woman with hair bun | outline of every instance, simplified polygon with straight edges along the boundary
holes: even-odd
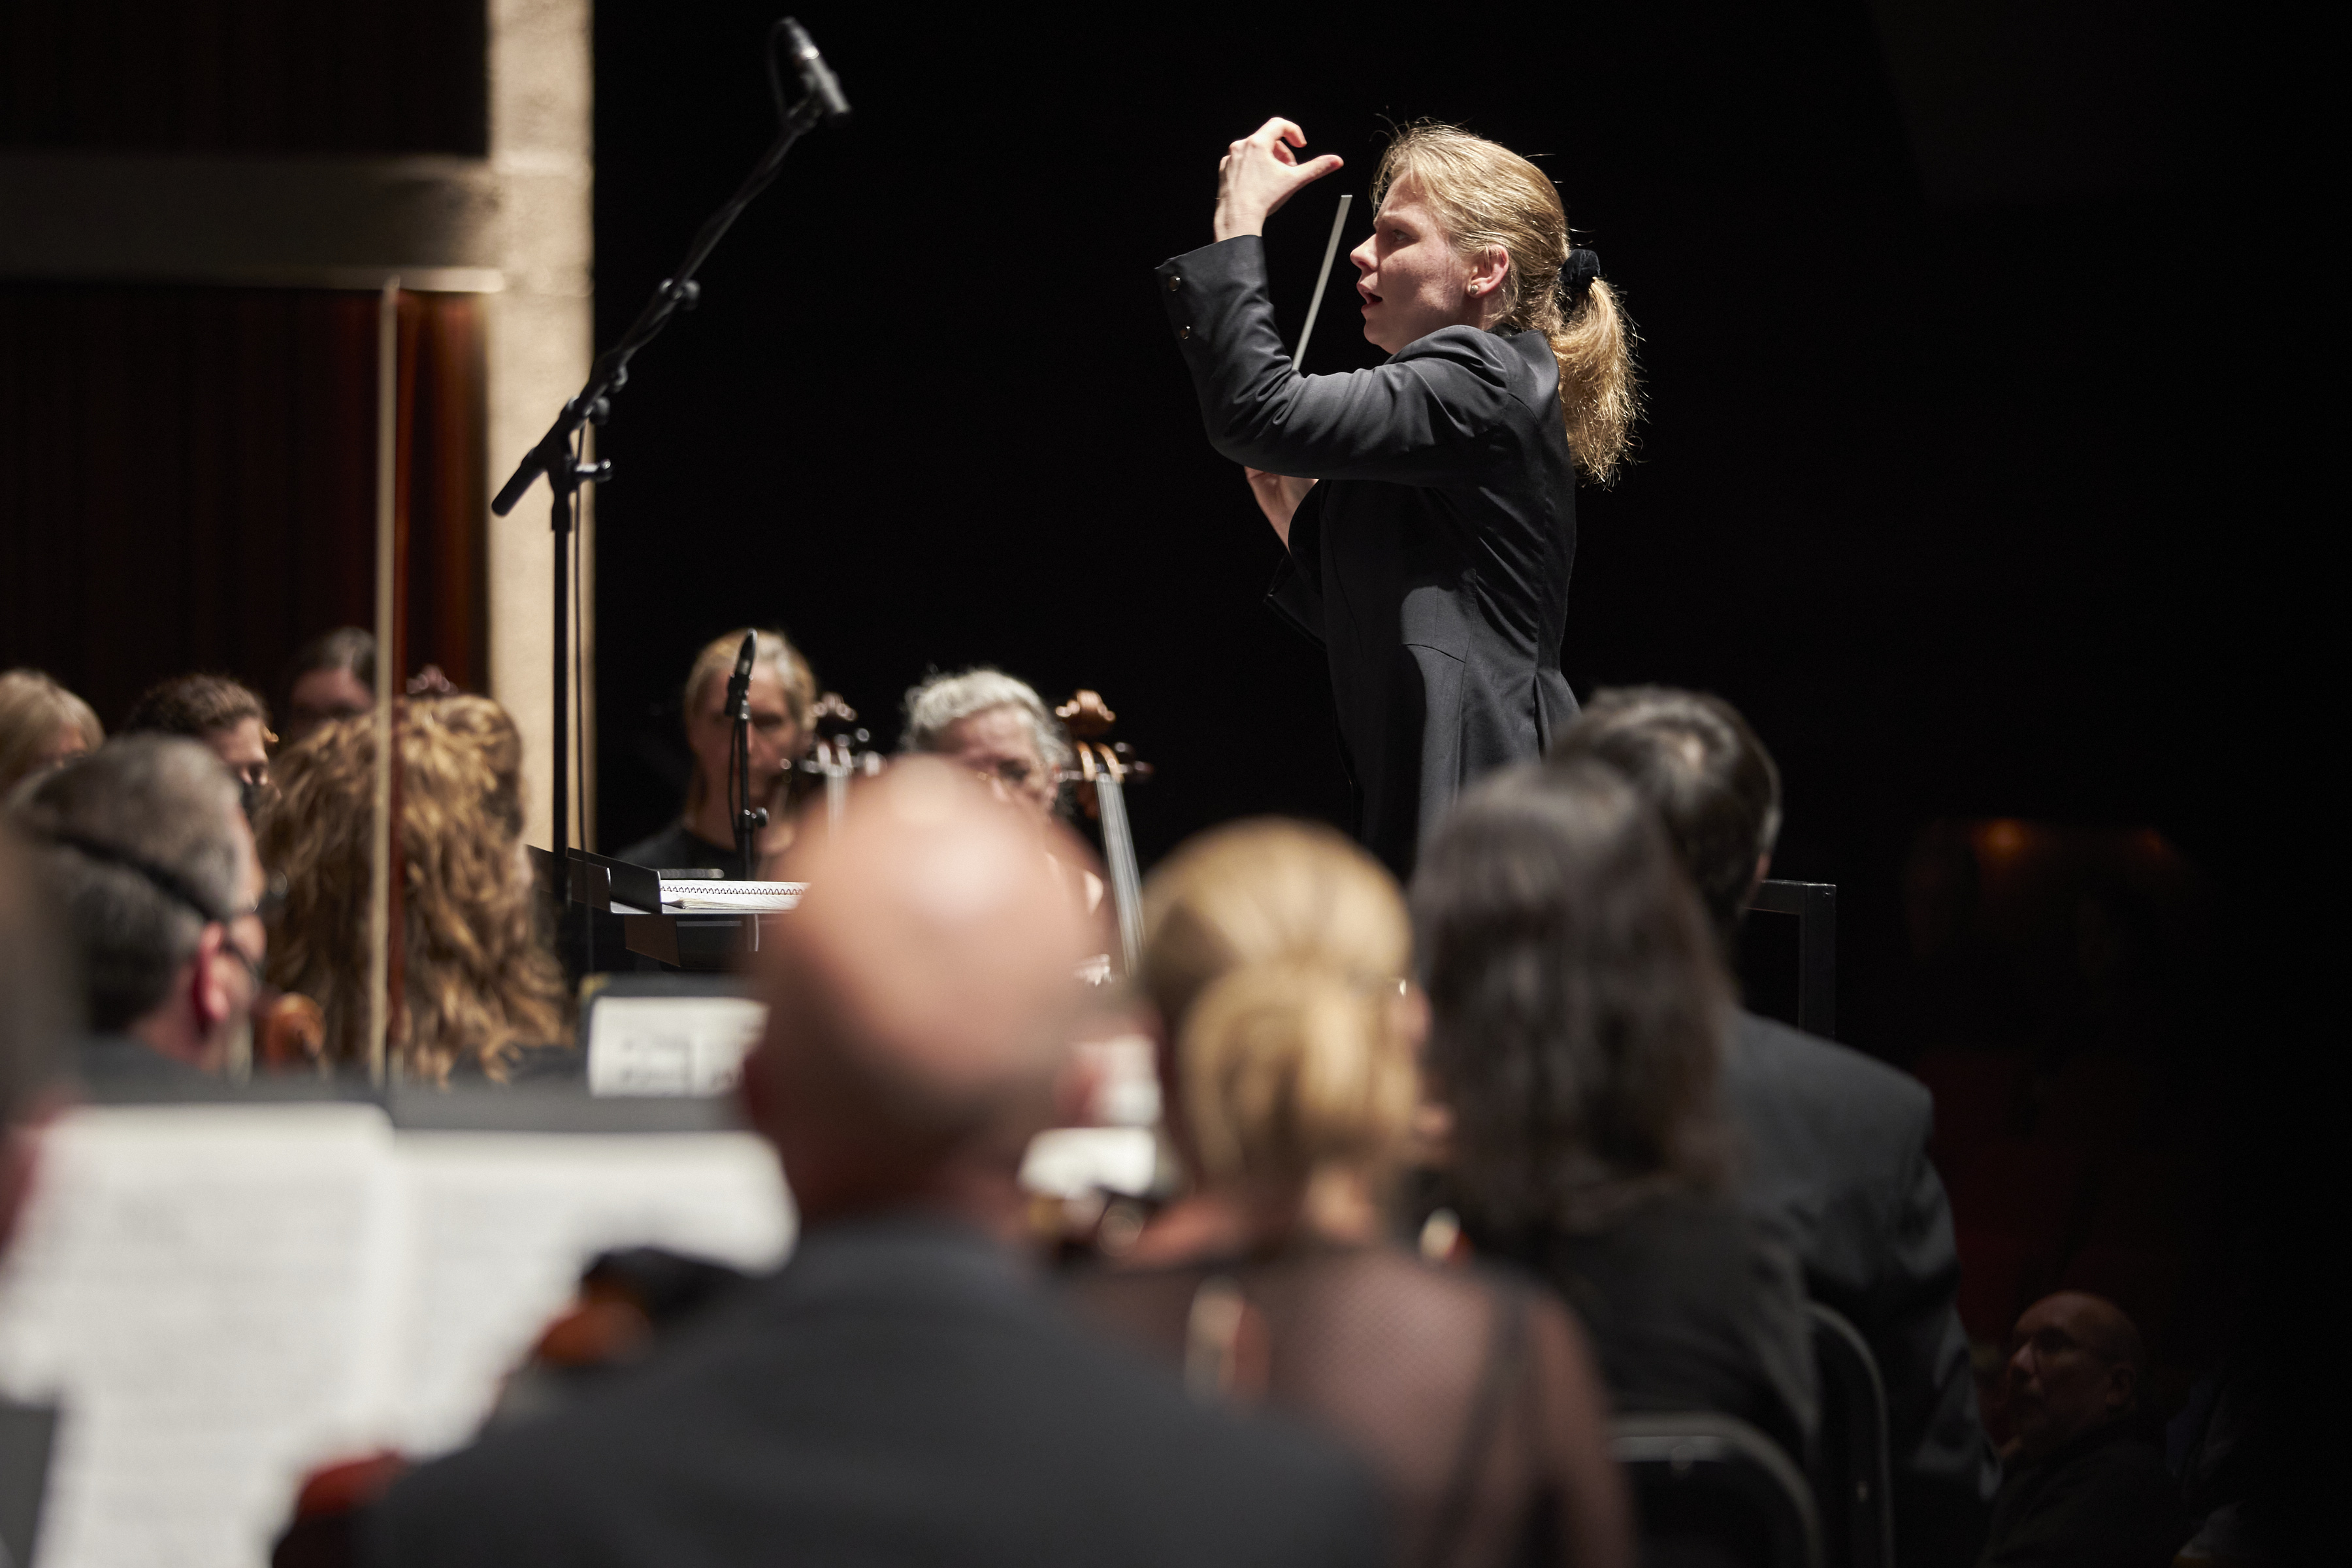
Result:
[[[1375,233],[1353,251],[1366,337],[1392,356],[1376,369],[1313,377],[1298,374],[1276,332],[1265,274],[1263,226],[1300,187],[1341,167],[1333,154],[1297,163],[1301,129],[1278,117],[1233,145],[1222,163],[1213,245],[1161,264],[1162,297],[1193,380],[1212,446],[1246,468],[1258,502],[1289,552],[1269,595],[1277,609],[1326,647],[1363,842],[1402,877],[1410,873],[1418,843],[1468,781],[1514,762],[1535,759],[1577,713],[1559,664],[1575,542],[1576,476],[1606,484],[1621,466],[1638,409],[1631,325],[1591,251],[1573,247],[1558,191],[1527,159],[1453,126],[1421,122],[1397,133],[1374,173]]]
[[[1145,888],[1146,940],[1138,978],[1159,1019],[1169,1129],[1192,1184],[1115,1265],[1075,1276],[1070,1288],[1087,1314],[1181,1366],[1202,1396],[1268,1405],[1325,1429],[1358,1450],[1384,1485],[1402,1563],[1448,1565],[1630,1562],[1628,1509],[1606,1442],[1607,1403],[1576,1321],[1548,1294],[1479,1272],[1430,1264],[1387,1241],[1387,1188],[1407,1157],[1420,1098],[1416,1061],[1426,1010],[1410,981],[1411,926],[1396,885],[1370,857],[1328,829],[1260,820],[1195,838],[1159,868]]]

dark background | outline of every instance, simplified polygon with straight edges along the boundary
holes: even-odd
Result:
[[[1252,812],[1345,816],[1322,658],[1260,605],[1279,552],[1235,469],[1209,451],[1148,269],[1208,240],[1215,163],[1226,142],[1279,111],[1349,163],[1270,225],[1276,304],[1297,330],[1339,191],[1358,192],[1347,244],[1369,231],[1366,188],[1388,121],[1444,117],[1538,158],[1640,325],[1650,406],[1636,462],[1612,490],[1585,489],[1564,668],[1574,689],[1654,680],[1714,689],[1744,709],[1780,759],[1790,800],[1778,873],[1841,886],[1842,1037],[1906,1059],[1901,866],[1927,822],[1997,816],[2155,826],[2196,862],[2234,854],[2183,719],[2209,704],[2227,589],[2195,541],[2221,505],[2215,377],[2231,334],[2179,263],[2199,213],[2242,174],[2205,132],[2225,44],[2167,8],[2076,4],[1518,8],[1492,22],[1365,9],[1286,17],[1261,7],[1025,16],[810,5],[800,11],[856,104],[856,123],[814,133],[703,272],[705,303],[644,354],[600,448],[619,471],[598,497],[600,840],[626,843],[676,809],[675,686],[702,639],[746,621],[782,625],[887,741],[901,691],[929,668],[998,662],[1056,699],[1081,684],[1103,689],[1160,777],[1132,805],[1145,863],[1193,830]],[[760,45],[774,0],[675,8],[616,0],[597,11],[598,342],[613,342],[771,134]],[[1309,357],[1313,370],[1367,365],[1343,258]]]

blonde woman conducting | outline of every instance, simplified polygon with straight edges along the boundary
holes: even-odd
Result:
[[[1363,843],[1401,877],[1410,874],[1417,845],[1465,784],[1508,763],[1535,759],[1577,711],[1559,663],[1575,546],[1575,478],[1606,482],[1623,457],[1637,404],[1631,331],[1592,252],[1572,247],[1558,192],[1527,159],[1452,126],[1409,126],[1388,147],[1374,175],[1375,233],[1353,252],[1366,337],[1392,356],[1378,368],[1331,375],[1300,375],[1277,334],[1266,284],[1263,226],[1300,187],[1339,168],[1336,155],[1297,163],[1300,128],[1278,118],[1233,145],[1222,165],[1212,245],[1160,265],[1161,290],[1215,450],[1246,467],[1258,501],[1289,553],[1269,595],[1276,607],[1326,648]]]
[[[1120,1264],[1074,1276],[1069,1285],[1083,1311],[1174,1362],[1203,1396],[1268,1404],[1353,1446],[1384,1484],[1401,1563],[1451,1565],[1630,1562],[1628,1510],[1604,1436],[1609,1407],[1579,1327],[1555,1299],[1526,1285],[1427,1262],[1385,1240],[1385,1187],[1405,1155],[1419,1095],[1415,1060],[1426,1009],[1405,978],[1411,959],[1408,915],[1392,879],[1366,854],[1330,830],[1268,820],[1218,830],[1181,849],[1147,884],[1141,986],[1162,1023],[1161,1070],[1171,1131],[1192,1181],[1192,1194],[1168,1208]]]

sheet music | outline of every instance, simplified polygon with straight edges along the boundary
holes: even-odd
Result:
[[[0,1278],[0,1384],[11,1396],[62,1405],[37,1568],[251,1568],[264,1561],[302,1473],[318,1456],[360,1447],[386,1368],[394,1259],[384,1244],[396,1192],[389,1121],[372,1105],[78,1109],[48,1131],[25,1230]]]
[[[389,1445],[423,1456],[463,1444],[594,1253],[611,1247],[657,1244],[757,1270],[782,1261],[793,1221],[773,1153],[751,1133],[615,1134],[395,1131],[374,1105],[78,1108],[45,1137],[38,1185],[0,1283],[0,1394],[61,1405],[37,1568],[261,1568],[302,1476],[318,1464]]]
[[[690,910],[788,910],[796,907],[806,889],[805,882],[787,882],[665,879],[659,883],[663,908]]]
[[[398,1139],[401,1185],[407,1219],[405,1315],[396,1360],[406,1374],[394,1404],[389,1436],[394,1447],[421,1457],[463,1445],[494,1402],[499,1380],[522,1358],[554,1312],[570,1299],[582,1268],[599,1251],[622,1246],[657,1245],[756,1270],[780,1264],[793,1235],[793,1221],[773,1152],[752,1133],[615,1134],[404,1132]]]
[[[740,996],[599,995],[587,1012],[587,1079],[592,1096],[710,1096],[730,1092],[740,1076],[742,1060],[761,1034],[766,1016],[765,1005]]]

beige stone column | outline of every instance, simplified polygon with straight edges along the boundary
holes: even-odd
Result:
[[[497,249],[505,289],[488,301],[489,489],[494,492],[586,379],[593,352],[593,283],[592,9],[588,0],[488,0],[489,168],[499,199]],[[542,481],[507,518],[490,518],[487,535],[490,692],[514,715],[526,741],[527,841],[551,844],[551,598],[553,564],[548,491]],[[583,616],[579,626],[590,777],[573,784],[575,820],[593,827],[593,486],[583,514]]]

